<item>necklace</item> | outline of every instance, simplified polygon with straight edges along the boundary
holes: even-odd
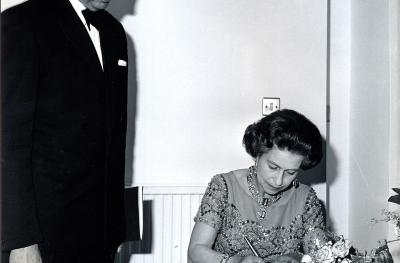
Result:
[[[249,173],[247,176],[247,181],[249,189],[250,192],[253,199],[256,200],[260,207],[256,214],[258,220],[265,220],[267,219],[267,215],[268,207],[276,202],[281,198],[282,194],[282,192],[278,193],[277,195],[271,196],[266,193],[265,192],[261,198],[261,196],[255,184],[257,173],[255,166],[251,166],[249,169]]]

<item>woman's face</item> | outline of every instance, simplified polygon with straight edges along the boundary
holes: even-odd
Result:
[[[285,149],[283,151],[274,145],[268,152],[264,153],[258,157],[257,162],[257,180],[263,191],[271,195],[275,195],[285,189],[291,184],[298,174],[300,169],[300,166],[304,158],[304,156],[291,152]]]

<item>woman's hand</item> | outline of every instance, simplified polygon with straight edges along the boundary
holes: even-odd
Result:
[[[228,260],[228,263],[264,263],[263,259],[255,256],[249,256],[243,257],[239,256],[235,256]]]
[[[299,259],[289,255],[283,255],[279,256],[272,261],[272,263],[298,263],[300,262]]]

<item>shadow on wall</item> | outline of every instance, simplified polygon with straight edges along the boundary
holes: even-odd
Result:
[[[120,250],[117,254],[114,263],[128,263],[132,254],[152,254],[153,235],[152,231],[153,227],[153,217],[152,212],[153,200],[144,200],[143,203],[143,218],[146,220],[143,220],[143,233],[142,240],[133,241],[125,242],[122,246]]]
[[[137,94],[137,87],[138,89],[137,80],[136,54],[133,37],[127,34],[128,63],[128,90],[127,123],[126,149],[125,156],[125,185],[131,186],[133,182],[134,171],[133,170],[134,156],[135,136],[136,132]],[[117,20],[121,21],[124,16],[130,16],[135,15],[135,8],[136,0],[115,0],[110,2],[110,4],[107,9]]]
[[[298,177],[300,182],[307,185],[314,185],[324,183],[326,182],[326,150],[327,152],[326,145],[326,141],[324,138],[322,148],[323,146],[323,155],[322,159],[318,165],[312,169],[302,172],[300,176]]]
[[[329,198],[329,190],[330,192],[329,185],[330,185],[335,181],[338,175],[337,172],[338,161],[334,151],[331,146],[326,149],[326,153],[329,157],[329,161],[330,163],[327,172],[329,173],[329,177],[327,183],[327,200],[328,206],[330,201]],[[334,232],[336,231],[335,225],[334,225],[332,220],[328,217],[327,223],[328,227],[328,229]],[[329,211],[329,207],[327,207],[327,211]],[[343,201],[347,201],[349,200],[345,200]]]
[[[333,183],[336,179],[337,175],[336,169],[337,165],[337,159],[334,153],[332,148],[327,143],[324,138],[323,145],[323,150],[324,154],[323,158],[319,164],[314,168],[306,171],[299,177],[299,181],[304,184],[309,185],[314,185],[327,182],[327,201],[326,199],[327,204],[324,204],[320,199],[320,201],[324,208],[324,212],[329,211],[329,184]],[[325,214],[326,221],[328,226],[330,230],[334,231],[335,227],[333,225],[332,221],[329,217],[329,215]],[[329,179],[328,181],[326,177],[327,173],[327,155],[329,155],[329,160],[330,164],[329,166],[330,172]]]
[[[133,182],[134,170],[133,172],[134,152],[136,129],[137,101],[137,95],[138,85],[137,81],[136,52],[133,37],[127,34],[128,64],[128,88],[127,123],[126,147],[125,158],[125,186],[131,186]],[[117,254],[114,262],[119,263],[128,263],[131,255],[138,253],[151,253],[152,235],[151,229],[152,222],[151,201],[143,201],[143,217],[147,219],[143,223],[143,235],[142,240],[125,242],[121,247]],[[117,20],[122,21],[123,17],[135,15],[135,8],[136,0],[113,0],[107,9]]]

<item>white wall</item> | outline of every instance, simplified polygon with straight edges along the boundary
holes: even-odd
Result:
[[[351,44],[352,60],[350,106],[350,175],[350,220],[349,225],[351,238],[355,243],[367,249],[371,249],[377,245],[376,241],[387,237],[387,224],[380,224],[370,227],[369,220],[373,217],[379,217],[381,209],[386,208],[389,188],[389,135],[390,123],[389,119],[390,113],[389,59],[388,10],[388,1],[364,0],[352,1],[352,39]]]
[[[351,69],[351,1],[345,0],[338,0],[336,1],[331,1],[330,12],[330,76],[329,97],[330,113],[329,133],[327,157],[327,172],[329,213],[331,221],[330,224],[331,229],[348,238],[349,232],[349,182],[350,178],[349,169],[349,131],[350,127],[349,118],[350,107]]]
[[[390,188],[400,188],[400,1],[396,0],[389,0],[389,25],[390,57],[390,160],[389,158],[390,166],[390,178],[389,182]],[[399,243],[393,243],[389,246],[396,263],[400,262],[400,247]],[[388,239],[391,240],[396,238],[396,236],[393,225],[389,229]],[[388,208],[391,210],[400,209],[400,207],[396,204],[391,203]],[[390,191],[391,196],[394,192]]]
[[[330,206],[329,210],[336,232],[346,234],[356,247],[369,250],[377,246],[377,239],[394,239],[393,226],[387,223],[375,225],[369,224],[372,217],[379,217],[381,209],[388,208],[387,197],[392,194],[390,187],[398,187],[400,178],[398,174],[400,153],[398,148],[400,136],[399,129],[399,53],[398,48],[399,40],[399,0],[342,1],[331,1],[331,27],[330,100],[331,107],[330,140],[331,156],[328,155],[327,174],[329,186],[328,197]],[[399,243],[393,243],[391,247],[395,262],[399,262]],[[398,207],[390,206],[393,210]],[[338,176],[331,179],[336,173]]]
[[[136,132],[134,155],[133,183],[144,185],[206,185],[213,174],[250,166],[253,162],[246,154],[241,144],[242,135],[247,125],[261,117],[261,97],[266,96],[281,97],[281,107],[297,109],[312,119],[325,135],[326,71],[326,1],[315,0],[307,1],[277,0],[273,1],[251,0],[222,1],[208,0],[201,1],[185,0],[164,1],[160,0],[137,0],[135,8],[135,15],[122,18],[122,23],[136,46],[138,85]],[[323,200],[325,193],[325,183],[319,186]]]

